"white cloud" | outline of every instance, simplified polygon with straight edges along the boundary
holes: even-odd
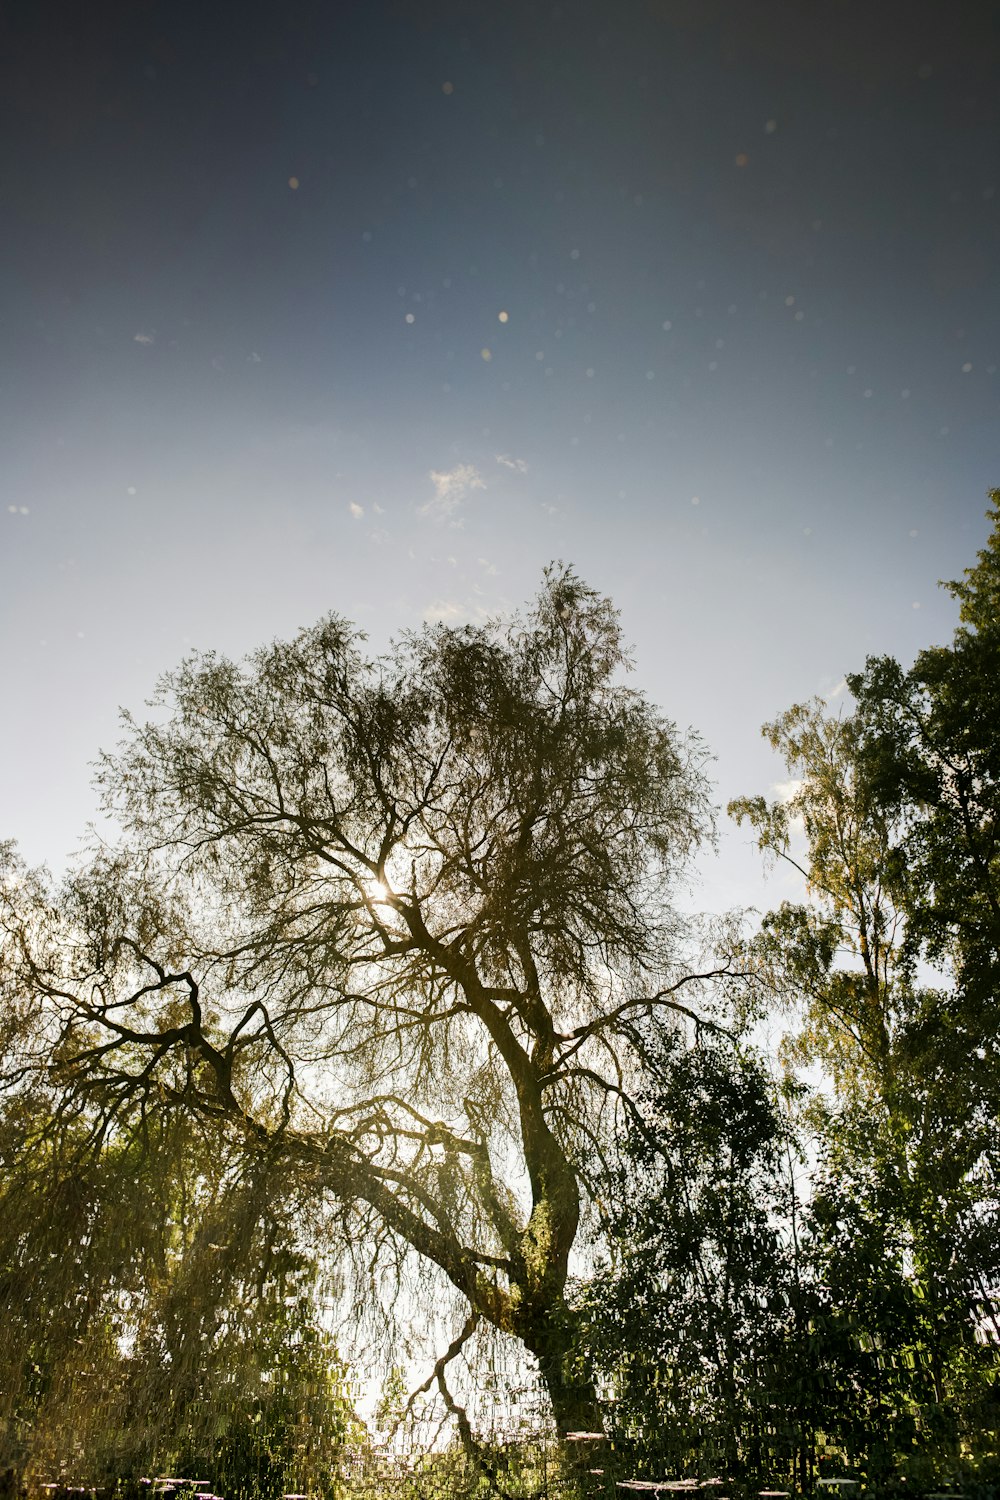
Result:
[[[772,791],[776,794],[778,802],[783,805],[790,803],[795,796],[801,791],[805,784],[804,780],[797,778],[784,781],[772,783]]]
[[[434,497],[419,508],[419,514],[442,520],[453,515],[467,495],[474,490],[487,488],[485,480],[472,464],[460,464],[450,471],[430,471],[429,476],[435,491]]]
[[[423,619],[428,623],[452,623],[466,617],[466,611],[459,605],[451,601],[438,601],[426,607],[423,613]]]
[[[361,519],[364,515],[364,508],[359,504],[355,502],[351,502],[349,506],[350,513],[354,519]]]
[[[506,455],[496,454],[495,459],[496,463],[510,469],[522,474],[526,473],[528,469],[528,465],[525,460],[521,459],[512,458]]]
[[[143,345],[152,345],[155,341],[155,335],[139,331],[135,336],[133,341]]]
[[[846,678],[841,678],[839,682],[825,695],[828,701],[832,701],[842,695],[847,689],[847,685]]]

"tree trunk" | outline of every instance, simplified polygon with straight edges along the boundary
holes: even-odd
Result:
[[[542,1311],[522,1333],[526,1346],[538,1361],[539,1371],[549,1397],[558,1434],[562,1437],[571,1432],[604,1432],[603,1416],[592,1376],[581,1359],[576,1321],[565,1305],[561,1304]]]

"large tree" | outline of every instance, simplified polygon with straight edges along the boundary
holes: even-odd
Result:
[[[960,623],[950,644],[923,649],[908,670],[890,657],[868,658],[864,671],[847,678],[858,705],[859,768],[872,792],[899,826],[887,871],[897,899],[908,915],[908,949],[948,969],[955,976],[947,1017],[970,1066],[978,1062],[979,1083],[990,1093],[995,1114],[1000,1098],[994,1085],[998,1075],[1000,1019],[1000,490],[993,490],[988,514],[993,523],[988,542],[961,580],[945,585],[960,605]]]
[[[572,1371],[577,1328],[566,1287],[595,1160],[641,1062],[643,1018],[665,1007],[685,1011],[703,976],[682,965],[681,927],[669,904],[672,877],[711,825],[701,749],[621,679],[628,662],[614,608],[565,568],[552,569],[529,617],[462,628],[428,627],[370,661],[358,633],[336,616],[237,665],[213,654],[191,658],[162,682],[151,721],[134,723],[100,772],[109,810],[121,819],[122,840],[50,894],[20,878],[5,885],[5,983],[64,1097],[85,1101],[101,1138],[113,1135],[117,1113],[172,1102],[229,1128],[348,1214],[355,1237],[385,1238],[439,1268],[464,1300],[469,1316],[451,1354],[481,1319],[518,1339],[537,1359],[561,1431],[600,1422],[592,1384]]]

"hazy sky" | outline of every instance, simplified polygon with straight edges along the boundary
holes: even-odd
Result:
[[[115,738],[117,705],[139,708],[159,675],[194,645],[238,654],[334,609],[363,624],[376,644],[426,618],[473,619],[518,605],[535,593],[545,561],[562,557],[620,605],[642,685],[674,717],[701,730],[715,753],[720,798],[767,789],[783,772],[759,739],[759,724],[797,699],[830,691],[872,651],[902,656],[950,633],[954,610],[935,582],[968,566],[985,537],[985,489],[1000,482],[1000,95],[1000,33],[993,4],[718,0],[464,4],[427,0],[194,5],[147,0],[86,6],[35,2],[0,21],[2,232],[0,592],[5,632],[0,833],[58,867],[94,811],[87,761]],[[742,832],[704,877],[707,904],[764,901]]]

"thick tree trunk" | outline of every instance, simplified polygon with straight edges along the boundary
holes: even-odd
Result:
[[[557,1430],[561,1438],[570,1432],[603,1432],[603,1419],[593,1379],[580,1357],[578,1331],[574,1318],[563,1303],[539,1313],[522,1334],[525,1344],[538,1361],[539,1371],[551,1403]]]

